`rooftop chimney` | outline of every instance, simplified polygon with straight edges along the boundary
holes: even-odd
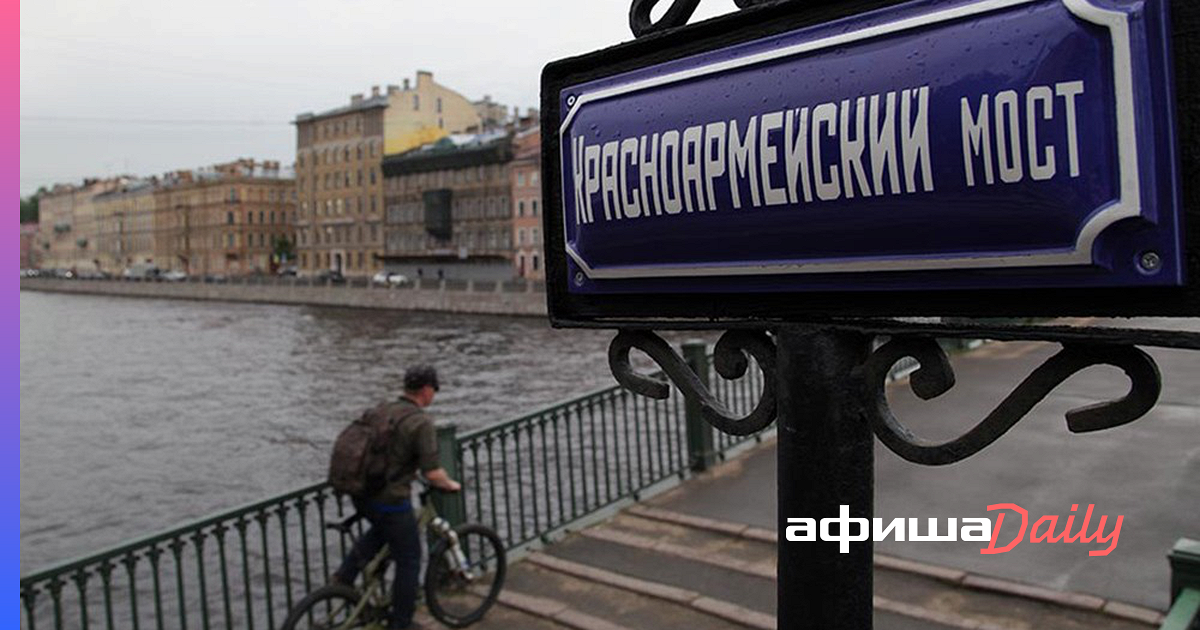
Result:
[[[423,85],[427,83],[431,83],[433,78],[432,72],[424,70],[417,70],[417,84],[418,88]]]
[[[360,105],[363,101],[364,97],[362,93],[358,93],[351,96],[351,105]]]
[[[406,78],[403,81],[403,89],[406,91],[410,90],[410,80]]]
[[[387,93],[389,96],[397,93],[400,89],[398,85],[392,84],[387,84]]]
[[[371,87],[371,92],[372,98],[376,98],[380,96],[380,85],[375,85]]]

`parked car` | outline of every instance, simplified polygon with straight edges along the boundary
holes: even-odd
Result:
[[[134,264],[123,269],[122,276],[124,279],[147,280],[153,280],[158,279],[161,273],[160,269],[154,265],[150,264]]]
[[[184,281],[188,279],[188,274],[181,270],[171,270],[162,274],[161,276],[163,280],[175,282]]]
[[[289,265],[281,267],[276,272],[278,276],[283,277],[298,277],[299,273],[297,267]]]
[[[320,283],[325,283],[342,284],[346,283],[346,279],[340,271],[336,270],[323,270],[315,276],[316,280]]]
[[[409,279],[405,275],[394,272],[381,271],[372,276],[372,283],[377,285],[394,286],[402,286],[409,284]]]

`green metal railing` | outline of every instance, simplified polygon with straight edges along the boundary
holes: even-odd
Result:
[[[325,484],[318,484],[211,516],[49,568],[21,578],[22,627],[63,629],[114,628],[205,628],[273,630],[294,601],[324,581],[346,550],[346,539],[326,531],[323,524],[347,514],[350,503],[334,495]]]
[[[273,629],[296,600],[325,581],[346,551],[347,539],[325,529],[326,522],[348,516],[349,502],[322,483],[221,513],[28,575],[20,580],[24,628],[41,628],[178,628]],[[489,427],[456,435],[452,426],[439,431],[443,463],[452,475],[464,480],[465,490],[461,495],[439,497],[439,511],[453,522],[472,521],[492,525],[510,549],[548,537],[553,532],[623,501],[635,500],[669,480],[702,470],[740,444],[762,438],[716,435],[677,391],[667,400],[653,401],[611,386]],[[763,376],[755,366],[738,382],[709,377],[711,362],[702,344],[684,344],[685,357],[731,409],[747,414],[758,400]]]
[[[623,501],[638,499],[646,490],[671,478],[683,479],[689,471],[701,470],[732,448],[748,440],[761,439],[761,435],[739,438],[722,434],[714,440],[712,428],[700,418],[698,409],[690,410],[679,393],[659,402],[634,395],[619,387],[611,386],[503,423],[464,433],[456,438],[457,461],[452,465],[469,490],[459,500],[464,520],[485,523],[497,531],[510,549],[541,539],[556,530]],[[754,367],[738,382],[716,378],[717,394],[733,409],[746,415],[758,401],[762,386],[762,374]],[[705,380],[711,362],[700,345],[685,348],[685,354]]]
[[[1160,630],[1192,630],[1200,628],[1200,541],[1181,538],[1176,543],[1168,557],[1171,569],[1171,595],[1172,605],[1162,625]]]

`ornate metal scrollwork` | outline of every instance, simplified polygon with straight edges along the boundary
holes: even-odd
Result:
[[[689,399],[700,404],[704,418],[718,430],[734,435],[748,435],[764,429],[774,421],[777,409],[775,391],[775,345],[765,332],[735,330],[724,333],[714,348],[714,366],[717,373],[725,379],[734,380],[744,376],[749,366],[748,355],[756,360],[764,374],[762,395],[755,407],[747,416],[739,417],[712,394],[682,357],[664,340],[653,332],[622,330],[612,341],[608,352],[610,368],[619,383],[635,393],[657,399],[668,398],[671,382]],[[635,371],[630,362],[630,351],[635,348],[644,352],[661,367],[667,379],[641,374]]]
[[[958,438],[942,443],[932,443],[917,436],[893,416],[887,401],[884,387],[889,368],[902,357],[914,357],[921,365],[911,376],[910,385],[914,393],[926,400],[939,396],[954,386],[954,373],[945,354],[935,340],[929,337],[902,337],[893,339],[874,351],[856,375],[863,388],[865,413],[869,416],[876,434],[892,451],[907,460],[924,465],[945,465],[970,457],[995,441],[1024,417],[1060,384],[1078,372],[1095,365],[1110,365],[1122,369],[1132,382],[1130,392],[1121,399],[1077,408],[1065,413],[1069,431],[1079,433],[1108,429],[1131,422],[1146,414],[1157,402],[1161,389],[1161,376],[1153,359],[1140,349],[1131,345],[1064,343],[1062,349],[1036,369],[983,420]]]
[[[633,0],[630,11],[630,27],[635,37],[639,37],[686,25],[701,1],[699,0],[673,0],[671,5],[662,17],[655,23],[651,18],[651,12],[660,0]],[[735,4],[741,9],[763,4],[775,0],[735,0]]]

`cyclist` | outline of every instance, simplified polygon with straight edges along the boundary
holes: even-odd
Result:
[[[423,410],[431,404],[439,388],[436,369],[427,365],[418,365],[407,370],[404,376],[404,393],[397,401],[387,406],[388,421],[396,423],[388,455],[387,483],[381,491],[363,500],[355,500],[355,507],[370,522],[371,527],[356,543],[332,577],[333,583],[352,585],[358,574],[386,543],[389,547],[391,558],[395,566],[390,630],[420,628],[413,621],[421,557],[419,529],[411,501],[411,485],[419,470],[434,488],[457,493],[462,487],[439,466],[435,428],[432,419]]]

